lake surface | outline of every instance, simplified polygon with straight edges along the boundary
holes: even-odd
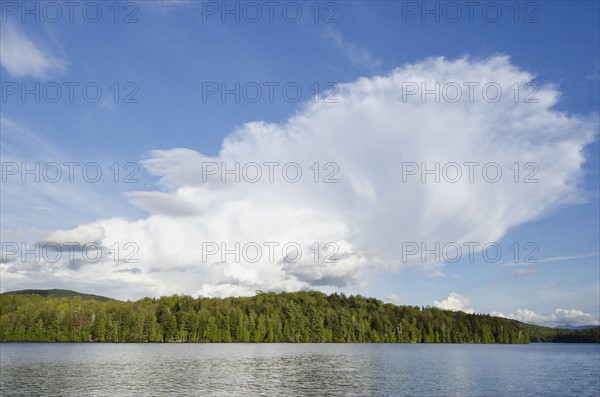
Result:
[[[243,395],[368,396],[600,396],[600,344],[467,345],[414,344],[93,344],[1,343],[0,348],[0,396],[34,396],[39,395],[62,396],[160,396],[164,395],[233,396]]]

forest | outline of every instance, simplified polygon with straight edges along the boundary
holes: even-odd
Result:
[[[219,298],[194,297],[179,295],[125,302],[92,295],[79,294],[72,291],[60,290],[50,293],[30,290],[0,294],[0,341],[63,342],[308,342],[466,343],[590,342],[600,342],[600,327],[589,330],[560,330],[521,323],[517,321],[488,315],[448,311],[432,307],[398,306],[358,295],[350,296],[336,293],[329,295],[320,292],[268,293],[258,291],[253,297]]]

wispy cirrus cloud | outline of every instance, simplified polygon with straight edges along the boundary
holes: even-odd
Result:
[[[373,55],[366,49],[344,39],[340,31],[334,28],[330,28],[324,32],[323,36],[329,41],[333,43],[351,62],[372,72],[378,72],[382,63],[381,59]]]
[[[46,79],[66,71],[67,62],[55,55],[38,43],[34,42],[25,32],[12,23],[1,23],[0,48],[0,64],[11,76],[16,78],[31,77],[42,79]]]
[[[528,276],[536,274],[539,272],[537,269],[518,269],[514,271],[513,274],[520,277],[524,276]]]
[[[121,214],[137,210],[119,195],[119,191],[132,185],[115,184],[111,176],[106,174],[108,167],[115,162],[108,158],[96,158],[104,172],[103,177],[96,183],[86,182],[82,177],[82,166],[93,161],[88,158],[85,162],[57,147],[54,141],[44,138],[44,131],[33,130],[24,122],[0,114],[0,144],[2,159],[2,187],[0,191],[3,241],[24,241],[24,237],[18,230],[30,230],[25,234],[39,238],[48,235],[58,228],[68,229],[67,225],[72,225],[74,220],[93,220],[113,214],[117,211]],[[60,169],[60,179],[51,182],[52,169]],[[74,228],[71,235],[78,235],[81,231],[90,229],[86,227],[82,229]],[[45,166],[55,164],[48,173],[44,172]],[[65,167],[65,162],[71,162],[74,168]],[[62,239],[60,232],[53,237]]]
[[[596,253],[584,253],[586,254],[574,255],[559,256],[543,258],[536,261],[526,262],[508,262],[501,265],[504,267],[508,267],[527,266],[548,263],[559,262],[573,260],[588,258],[593,257],[599,255]]]

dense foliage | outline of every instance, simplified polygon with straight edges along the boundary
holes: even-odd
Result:
[[[386,304],[376,299],[335,294],[329,295],[314,291],[291,293],[258,293],[254,297],[232,298],[193,298],[189,296],[177,295],[156,299],[146,298],[133,302],[75,297],[62,297],[7,293],[0,295],[0,341],[121,342],[364,342],[529,343],[531,333],[536,331],[531,326],[503,318],[446,311],[430,307],[424,308]]]
[[[196,298],[176,295],[157,299],[146,298],[135,302],[103,301],[94,299],[43,297],[36,295],[3,294],[0,298],[0,341],[56,341],[171,342],[440,342],[463,343],[528,343],[529,337],[522,324],[515,321],[483,315],[473,315],[436,309],[384,304],[380,301],[359,296],[327,295],[317,292],[300,292],[296,293],[259,293],[253,297],[220,299],[216,298]]]
[[[598,327],[587,329],[561,329],[536,326],[527,324],[527,332],[529,333],[531,342],[560,343],[600,343],[600,327]]]

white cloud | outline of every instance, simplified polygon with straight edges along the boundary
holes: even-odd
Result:
[[[469,304],[469,299],[463,295],[453,292],[452,291],[447,298],[440,301],[434,300],[433,305],[441,309],[447,310],[458,311],[462,311],[466,313],[475,313],[474,309],[467,307]]]
[[[513,272],[516,276],[526,276],[533,275],[538,273],[538,270],[536,269],[518,269]]]
[[[324,37],[329,40],[350,59],[351,62],[365,68],[370,71],[378,71],[382,64],[382,60],[374,56],[367,50],[345,40],[337,29],[331,28],[324,33]]]
[[[585,254],[579,255],[561,256],[545,258],[540,259],[538,263],[545,263],[562,261],[569,260],[587,258],[597,256],[599,255],[596,253],[587,253]]]
[[[10,23],[1,23],[0,48],[0,63],[10,75],[17,78],[30,76],[35,78],[44,79],[57,73],[63,72],[66,68],[66,62],[58,57],[43,49],[39,45],[35,43],[20,29]]]
[[[154,191],[131,193],[131,202],[151,213],[148,217],[134,221],[116,217],[98,220],[89,225],[105,230],[105,244],[133,242],[139,246],[137,273],[112,271],[122,269],[108,261],[61,272],[74,280],[96,280],[106,285],[128,283],[150,295],[165,293],[251,294],[256,290],[295,290],[314,287],[324,288],[363,285],[373,271],[396,271],[408,267],[439,276],[443,275],[443,262],[420,262],[417,256],[407,264],[402,257],[402,242],[425,242],[429,248],[436,242],[488,242],[500,240],[509,229],[542,216],[558,207],[583,201],[579,185],[584,159],[583,148],[595,138],[595,122],[552,109],[560,95],[553,87],[541,87],[536,95],[537,103],[515,103],[512,94],[505,94],[497,104],[483,101],[480,95],[471,103],[466,95],[456,103],[423,101],[417,96],[403,102],[403,82],[427,82],[431,88],[434,82],[495,82],[510,92],[509,87],[531,81],[535,77],[510,63],[509,57],[498,56],[483,60],[435,58],[404,66],[385,76],[378,76],[340,85],[337,103],[308,103],[284,123],[250,122],[240,127],[224,140],[219,156],[209,157],[188,148],[154,151],[142,164],[160,182]],[[401,179],[402,162],[437,162],[497,162],[507,174],[497,183],[484,182],[480,174],[472,184],[465,175],[458,183],[421,183],[417,176],[404,184]],[[229,170],[238,164],[274,162],[299,164],[303,173],[298,184],[283,181],[281,165],[275,170],[275,183],[269,183],[268,168],[262,167],[262,179],[257,183],[233,183],[231,175],[224,184],[219,173],[203,181],[203,165],[226,163]],[[253,262],[228,256],[223,264],[217,254],[202,262],[204,242],[225,243],[227,249],[253,242],[264,248],[260,260]],[[538,163],[537,184],[514,183],[509,167],[516,162]],[[302,248],[302,259],[295,264],[283,261],[282,245],[296,241]],[[458,294],[438,303],[446,305],[462,304],[457,310],[471,310]],[[336,163],[338,183],[321,183],[335,168],[323,168],[326,163]],[[279,242],[274,260],[269,260],[265,242]],[[314,163],[320,164],[319,184],[313,181]],[[327,263],[324,259],[335,250],[338,263]]]
[[[578,326],[591,325],[600,325],[600,322],[597,317],[589,313],[574,309],[563,309],[557,308],[551,313],[546,315],[538,313],[534,311],[526,309],[518,309],[515,313],[505,314],[498,312],[493,312],[492,315],[513,319],[527,323],[534,323],[540,325],[548,326],[552,327],[564,325]]]
[[[169,194],[161,192],[133,192],[125,194],[130,198],[131,203],[151,213],[159,213],[172,216],[185,215],[191,215],[195,213],[196,209],[195,205],[185,200]]]
[[[85,225],[80,226],[69,230],[58,230],[49,235],[42,238],[42,241],[60,244],[71,243],[79,243],[80,245],[84,245],[90,243],[102,241],[105,237],[104,229],[101,226]]]
[[[72,151],[67,153],[57,148],[54,142],[44,137],[46,131],[33,131],[19,121],[0,115],[0,145],[2,149],[3,181],[0,191],[3,241],[34,241],[50,234],[53,229],[71,229],[78,224],[109,216],[127,215],[134,216],[133,211],[138,212],[137,217],[144,213],[123,200],[117,192],[126,188],[133,188],[133,184],[118,184],[114,183],[109,167],[116,162],[109,155],[93,158],[104,172],[103,177],[96,183],[85,182],[82,171],[84,165],[92,162],[88,154],[74,153],[81,158],[73,157]],[[28,233],[30,240],[20,236],[16,239],[6,233],[5,229],[23,229],[28,228],[36,228],[35,233]],[[51,181],[54,175],[52,171],[58,168],[61,176],[58,181]],[[43,168],[52,163],[57,164],[46,173]],[[76,162],[71,171],[64,162]],[[26,173],[25,169],[38,171]]]
[[[585,253],[587,254],[574,255],[570,255],[551,257],[543,258],[538,260],[534,262],[533,261],[529,262],[508,262],[503,264],[502,266],[507,267],[521,266],[534,265],[548,263],[565,261],[569,260],[569,261],[597,256],[597,253]]]
[[[402,298],[396,294],[392,294],[386,297],[386,301],[387,301],[396,305],[398,305],[402,302]]]

